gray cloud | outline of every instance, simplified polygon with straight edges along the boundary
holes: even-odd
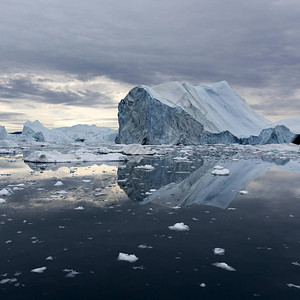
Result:
[[[23,99],[28,99],[35,102],[40,102],[54,104],[60,104],[76,106],[98,106],[100,105],[104,108],[112,108],[116,105],[112,99],[102,93],[88,90],[64,91],[60,91],[52,90],[43,86],[38,83],[34,82],[32,76],[27,76],[23,75],[25,76],[15,78],[11,78],[4,83],[6,84],[0,84],[0,101],[8,102],[7,98],[16,101],[14,102],[25,100]]]
[[[171,0],[159,1],[147,0],[75,1],[71,0],[35,1],[20,1],[2,0],[0,6],[2,16],[0,20],[0,61],[3,72],[31,68],[76,74],[81,79],[102,75],[135,85],[142,84],[153,85],[165,80],[178,80],[198,84],[202,82],[226,80],[234,87],[251,87],[274,90],[282,103],[299,112],[296,101],[289,101],[300,83],[300,17],[300,2],[291,0],[258,0],[248,1],[230,0],[226,1],[220,0],[205,1],[201,0]],[[13,99],[30,92],[36,96],[36,101],[82,105],[95,105],[94,98],[106,105],[107,98],[85,91],[81,95],[70,93],[55,93],[51,91],[43,91],[27,82],[15,82],[16,93],[10,93],[2,86],[2,93],[7,92]],[[274,101],[260,106],[264,111],[273,110]]]

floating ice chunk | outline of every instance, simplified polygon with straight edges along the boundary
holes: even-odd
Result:
[[[53,257],[52,256],[48,256],[48,258],[47,256],[45,260],[53,260]]]
[[[2,204],[6,203],[6,200],[1,198],[0,199],[0,204]]]
[[[152,249],[153,247],[147,244],[142,244],[138,246],[138,248],[143,249]]]
[[[127,261],[131,263],[136,262],[138,260],[138,256],[137,258],[134,254],[131,254],[119,253],[118,258],[118,260],[123,261]]]
[[[0,284],[5,284],[11,282],[11,279],[9,278],[5,279],[2,279],[0,282]]]
[[[154,168],[152,165],[141,165],[143,166],[139,166],[135,167],[135,169],[139,169],[151,171],[155,169]]]
[[[224,255],[225,253],[225,249],[221,248],[214,248],[213,250],[215,255]]]
[[[69,278],[73,278],[77,275],[81,273],[79,272],[78,272],[72,269],[64,269],[63,272],[67,272],[66,276],[65,277]]]
[[[293,265],[298,266],[300,267],[300,263],[296,262],[292,262]]]
[[[31,272],[36,273],[42,273],[48,268],[46,267],[39,267],[41,268],[36,268],[31,270]]]
[[[73,209],[77,210],[84,210],[84,207],[80,206],[79,206]]]
[[[201,287],[203,288],[207,286],[206,285],[205,283],[201,283],[200,286]]]
[[[127,155],[152,155],[156,154],[156,151],[150,150],[145,149],[142,145],[138,144],[131,144],[124,146],[121,150],[121,152]]]
[[[238,192],[242,195],[246,195],[250,193],[246,190],[242,190]]]
[[[221,169],[215,169],[210,173],[213,175],[215,175],[226,176],[230,174],[230,170],[228,169],[224,169],[225,168]]]
[[[9,190],[5,188],[4,187],[1,191],[0,189],[0,196],[6,196],[10,194]]]
[[[91,182],[91,180],[87,179],[83,179],[82,182],[87,183]]]
[[[56,186],[62,186],[63,184],[63,182],[62,181],[58,181],[53,185]]]
[[[295,285],[291,283],[287,284],[288,287],[293,287],[299,289],[300,289],[300,286],[299,285]]]
[[[189,231],[189,226],[184,224],[183,222],[179,222],[181,223],[176,223],[172,226],[167,227],[171,230],[180,231]]]
[[[60,191],[55,192],[58,194],[68,194],[68,192],[64,190],[60,190]]]
[[[224,269],[228,271],[236,271],[236,269],[235,269],[224,262],[218,262],[211,264],[213,265],[220,268]]]

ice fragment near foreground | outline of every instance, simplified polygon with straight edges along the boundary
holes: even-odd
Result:
[[[2,204],[6,203],[5,199],[0,198],[0,204]]]
[[[176,223],[172,226],[167,227],[171,230],[180,231],[189,231],[189,226],[184,224],[183,222],[179,222],[181,223]]]
[[[300,289],[300,286],[299,285],[295,285],[291,283],[287,284],[288,287],[293,287],[299,289]]]
[[[224,255],[225,251],[225,249],[221,248],[214,248],[213,250],[215,255]]]
[[[38,268],[31,270],[31,272],[36,273],[42,273],[48,268],[46,267],[42,267]]]
[[[215,175],[226,176],[230,174],[230,170],[224,168],[219,166],[216,166],[215,168],[214,166],[214,170],[210,173],[213,175]]]
[[[224,262],[218,262],[211,264],[213,265],[220,268],[224,269],[228,271],[236,271],[236,269],[235,269]]]
[[[154,167],[151,165],[141,165],[143,166],[138,166],[134,168],[136,169],[149,170],[150,171],[154,170]]]
[[[4,189],[0,190],[0,196],[6,196],[10,194],[10,193],[6,188],[2,188]]]
[[[138,256],[137,258],[134,254],[131,254],[119,253],[118,258],[118,260],[123,261],[127,261],[131,263],[136,262],[138,260]]]

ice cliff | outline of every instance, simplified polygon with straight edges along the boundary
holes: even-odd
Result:
[[[280,126],[276,129],[264,129],[273,126],[272,122],[268,120],[250,108],[244,99],[231,89],[227,82],[223,81],[218,83],[207,85],[193,86],[185,83],[173,82],[156,86],[152,88],[143,85],[133,88],[119,104],[118,108],[119,132],[115,142],[129,144],[133,143],[146,144],[210,144],[221,143],[228,144],[232,143],[253,144],[291,142],[294,136],[286,127]]]

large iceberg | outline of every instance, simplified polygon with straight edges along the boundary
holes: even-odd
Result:
[[[226,144],[235,143],[250,143],[259,144],[270,141],[291,142],[293,136],[287,128],[277,129],[271,129],[262,133],[264,129],[274,126],[272,122],[266,119],[248,106],[245,100],[232,90],[226,81],[208,85],[193,86],[185,83],[173,82],[156,86],[152,88],[143,85],[133,88],[119,104],[118,111],[119,133],[116,139],[116,143],[133,144],[131,143],[146,144],[209,144],[222,143]],[[276,138],[271,137],[275,134]]]

